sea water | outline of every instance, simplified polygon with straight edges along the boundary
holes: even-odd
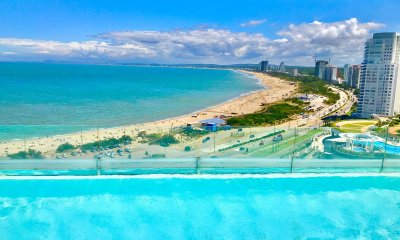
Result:
[[[0,63],[0,140],[38,136],[43,136],[83,130],[98,127],[108,127],[147,122],[191,113],[209,106],[218,104],[248,92],[261,89],[257,81],[248,75],[229,70],[128,66],[96,65],[41,63]]]
[[[156,178],[32,179],[19,180],[5,179],[0,180],[0,236],[1,240],[16,239],[188,239],[375,239],[400,239],[400,177],[330,177],[280,178],[237,177],[183,178],[176,177]]]

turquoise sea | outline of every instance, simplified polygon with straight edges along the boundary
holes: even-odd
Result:
[[[0,139],[18,139],[64,133],[90,129],[96,127],[109,127],[158,120],[190,113],[222,102],[261,88],[257,81],[250,76],[235,71],[206,69],[124,66],[41,63],[0,63]]]

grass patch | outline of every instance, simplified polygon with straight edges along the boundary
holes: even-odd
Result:
[[[295,103],[289,99],[279,103],[275,103],[268,106],[262,111],[257,113],[247,114],[241,116],[229,118],[227,121],[228,124],[234,126],[257,126],[269,124],[274,124],[282,122],[288,119],[292,116],[304,112],[302,106]]]
[[[335,128],[341,131],[341,132],[350,133],[361,133],[363,128],[369,126],[373,125],[377,122],[373,121],[349,121],[347,122],[342,122],[336,123]]]
[[[315,94],[326,97],[325,103],[330,105],[334,104],[340,99],[340,95],[339,94],[332,91],[329,87],[328,83],[314,76],[298,76],[294,77],[287,74],[275,72],[273,72],[268,74],[272,75],[271,76],[279,78],[290,81],[297,82],[299,83],[299,87],[298,90],[300,93],[311,94]]]
[[[198,138],[208,134],[210,132],[203,129],[194,129],[191,127],[183,127],[180,132],[177,133],[181,133],[181,134],[191,138]]]
[[[143,143],[147,143],[150,145],[159,145],[163,147],[167,147],[171,145],[171,144],[175,144],[179,143],[179,140],[175,138],[172,134],[166,134],[162,135],[162,134],[155,133],[153,134],[144,134],[141,136],[143,139]]]
[[[32,149],[28,149],[28,151],[21,151],[17,153],[13,154],[8,154],[7,156],[12,159],[43,159],[45,158],[40,151],[36,151]]]
[[[82,151],[88,151],[102,147],[104,148],[107,147],[116,147],[120,144],[124,144],[132,141],[132,138],[129,136],[125,135],[119,138],[112,138],[98,141],[92,142],[94,143],[89,143],[81,145],[80,147]]]
[[[59,145],[56,150],[57,153],[61,153],[71,150],[75,149],[75,146],[69,143],[65,143],[60,145]]]
[[[171,145],[171,144],[175,144],[179,143],[179,140],[174,137],[174,136],[170,134],[167,134],[163,135],[158,138],[154,139],[151,141],[149,141],[149,145],[159,145],[163,147],[167,147]]]

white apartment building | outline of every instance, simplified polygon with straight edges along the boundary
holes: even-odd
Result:
[[[344,66],[344,83],[351,87],[355,88],[359,88],[360,75],[361,65],[353,65],[347,64],[345,65]]]
[[[367,41],[365,45],[364,60],[361,66],[360,87],[359,103],[357,113],[361,118],[370,118],[372,114],[388,116],[393,116],[400,113],[400,33],[375,33],[372,38]]]

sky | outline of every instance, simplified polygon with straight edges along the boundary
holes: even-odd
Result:
[[[391,31],[400,31],[400,23],[398,15],[400,8],[400,0],[305,0],[301,1],[295,0],[258,0],[234,1],[230,0],[174,1],[157,0],[147,1],[123,0],[2,0],[0,4],[0,61],[42,61],[47,60],[92,63],[164,63],[168,64],[201,63],[227,64],[240,63],[256,63],[263,59],[278,64],[282,61],[291,65],[311,66],[315,57],[331,59],[332,63],[339,65],[347,63],[357,64],[362,61],[363,44],[374,32]]]

